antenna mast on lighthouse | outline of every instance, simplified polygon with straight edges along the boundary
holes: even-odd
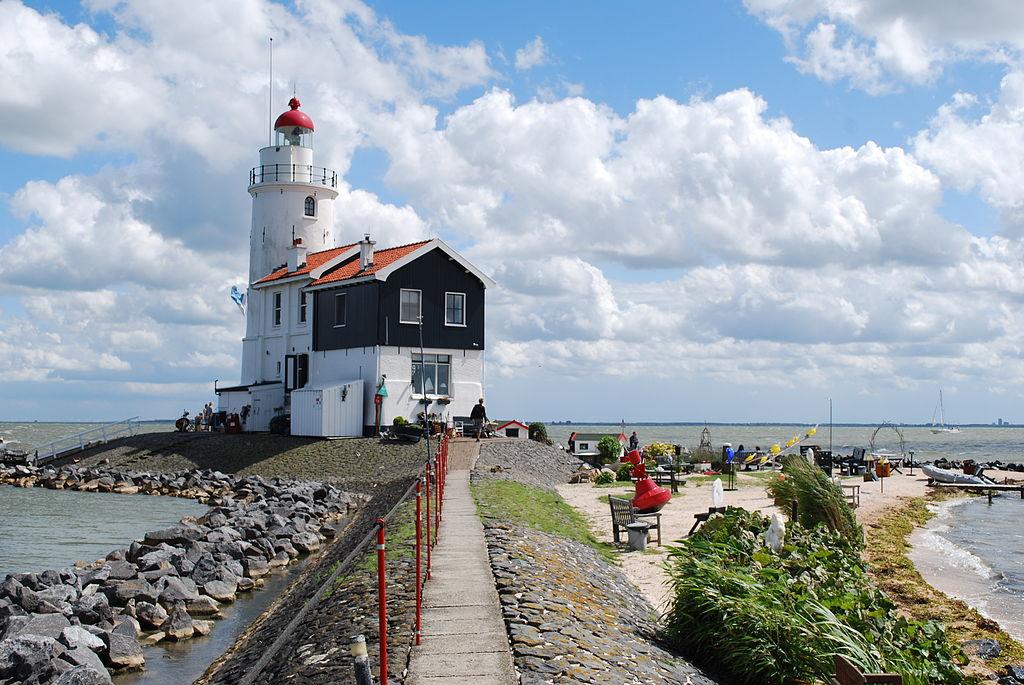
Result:
[[[272,102],[273,82],[273,38],[269,38],[269,67],[268,100],[268,146],[273,145],[273,135],[274,131],[273,124],[273,106]]]

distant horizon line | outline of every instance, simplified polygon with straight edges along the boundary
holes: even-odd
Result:
[[[643,426],[647,427],[668,426],[683,426],[687,427],[708,426],[768,426],[785,427],[828,426],[828,422],[767,421],[641,421],[637,422],[623,421],[597,421],[569,420],[551,421],[541,421],[547,426]],[[935,424],[927,423],[915,423],[888,421],[881,422],[832,422],[832,427],[877,427],[885,424],[913,428],[932,428]],[[103,424],[112,422],[104,421],[66,420],[62,421],[48,420],[34,420],[0,419],[0,423],[57,424]],[[955,426],[961,428],[1022,428],[1024,424],[1006,423],[960,423]],[[137,423],[173,423],[178,419],[170,418],[168,419],[139,419]]]

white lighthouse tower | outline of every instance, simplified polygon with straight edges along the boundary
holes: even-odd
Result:
[[[288,250],[297,237],[310,253],[334,247],[334,215],[333,200],[338,196],[336,171],[313,165],[312,143],[314,124],[310,117],[299,109],[301,103],[294,96],[289,103],[290,109],[279,116],[274,125],[277,144],[260,149],[260,165],[250,171],[249,193],[253,197],[249,280],[250,285],[286,262]]]
[[[252,284],[290,261],[304,263],[306,254],[335,247],[334,200],[338,197],[336,171],[313,165],[312,143],[314,124],[310,117],[299,109],[301,103],[294,96],[289,103],[290,109],[279,116],[274,125],[276,144],[260,149],[260,165],[251,169],[248,189],[252,199],[252,215],[246,321],[246,334],[243,340],[242,381],[248,384],[278,381],[281,377],[280,359],[301,341],[295,337],[305,335],[306,321],[286,321],[290,316],[295,317],[289,302],[281,302],[275,312],[275,301],[256,291]],[[302,348],[309,348],[308,341],[302,340]]]

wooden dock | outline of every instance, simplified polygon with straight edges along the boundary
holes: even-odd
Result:
[[[989,503],[992,503],[993,494],[997,492],[1019,492],[1022,500],[1024,497],[1024,484],[993,484],[947,483],[937,481],[930,479],[928,485],[934,487],[946,487],[971,491],[982,491],[987,494]]]

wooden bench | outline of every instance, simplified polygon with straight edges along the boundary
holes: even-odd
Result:
[[[651,530],[657,530],[657,545],[661,546],[662,542],[661,531],[661,514],[657,512],[649,514],[638,514],[629,500],[609,496],[609,503],[611,512],[613,532],[613,539],[616,544],[620,543],[620,530],[626,530],[626,526],[639,520],[649,522],[651,527],[648,532],[648,539],[650,539]]]
[[[902,677],[898,674],[879,674],[863,673],[854,665],[841,655],[835,655],[836,678],[832,680],[837,685],[902,685]]]
[[[700,525],[708,520],[712,514],[719,513],[725,513],[727,508],[723,507],[716,508],[714,507],[710,507],[707,512],[703,512],[694,514],[695,522],[687,534],[687,538],[690,536],[696,531]]]

